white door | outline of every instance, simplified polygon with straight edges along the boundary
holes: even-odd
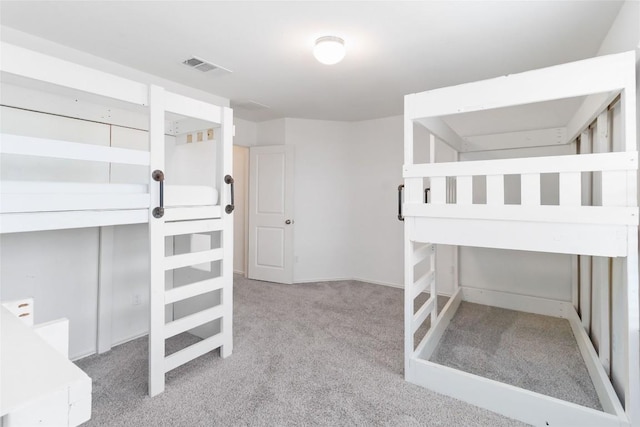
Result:
[[[250,147],[249,225],[248,277],[252,279],[289,284],[293,282],[293,150],[292,146],[281,145],[277,146]]]

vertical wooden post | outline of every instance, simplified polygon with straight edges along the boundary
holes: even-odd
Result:
[[[113,272],[114,230],[113,226],[99,227],[99,262],[98,266],[99,270],[98,275],[98,319],[97,342],[97,350],[99,354],[105,353],[111,349],[112,341],[112,334],[111,330],[112,316]]]
[[[224,313],[222,319],[221,330],[224,342],[220,351],[221,357],[225,358],[231,355],[233,348],[233,220],[234,215],[223,212],[222,216],[223,226],[221,240],[223,252],[221,273],[224,283],[222,290],[222,301]],[[224,182],[224,176],[232,174],[233,163],[232,159],[233,149],[233,111],[229,108],[223,108],[222,114],[221,139],[218,143],[218,164],[216,170],[218,177],[218,186],[221,190],[220,204],[224,208],[230,201],[228,186]]]
[[[412,321],[414,311],[412,290],[414,281],[413,250],[413,244],[411,241],[411,230],[412,218],[405,218],[404,225],[404,375],[405,379],[410,379],[410,359],[414,349]],[[413,126],[413,121],[408,117],[411,112],[410,105],[410,97],[406,95],[405,101],[404,136],[404,165],[407,166],[413,164],[413,147],[414,143]],[[408,179],[405,179],[405,201],[407,196],[407,192]]]
[[[592,258],[589,256],[579,256],[579,276],[580,280],[579,285],[580,290],[579,303],[579,312],[583,327],[588,334],[590,334],[591,326],[592,284]],[[592,206],[592,172],[582,172],[582,206]],[[580,140],[580,150],[579,154],[590,154],[592,151],[591,130],[587,129],[581,133]]]
[[[165,254],[164,229],[164,218],[155,218],[152,213],[154,207],[159,206],[159,185],[150,177],[154,170],[164,170],[165,165],[164,150],[164,120],[165,116],[164,103],[164,89],[151,85],[149,89],[149,120],[150,156],[149,185],[151,203],[149,211],[150,276],[150,311],[149,334],[149,370],[148,379],[150,396],[154,396],[164,391],[165,362],[165,343],[164,339],[165,311],[164,297],[165,289],[165,281],[164,258]]]

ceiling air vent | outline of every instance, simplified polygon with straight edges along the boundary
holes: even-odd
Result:
[[[217,70],[224,73],[231,73],[231,70],[227,69],[223,67],[204,60],[195,56],[184,61],[183,60],[183,64],[203,72],[209,72],[207,71]]]

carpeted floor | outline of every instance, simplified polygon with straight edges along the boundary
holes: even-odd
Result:
[[[234,351],[231,357],[222,360],[215,351],[169,373],[165,393],[151,399],[146,395],[147,343],[145,338],[126,343],[101,356],[91,356],[76,363],[93,378],[93,417],[87,425],[104,426],[186,426],[292,425],[477,426],[501,426],[522,425],[517,422],[407,383],[403,379],[403,290],[358,282],[347,281],[296,285],[283,285],[252,281],[235,277]],[[194,338],[186,333],[169,344],[179,346]]]
[[[468,372],[595,409],[603,410],[567,320],[469,303],[462,302],[431,358],[431,361]]]

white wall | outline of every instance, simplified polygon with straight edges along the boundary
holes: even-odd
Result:
[[[349,187],[349,200],[344,209],[350,215],[352,251],[349,255],[351,266],[351,276],[359,280],[402,287],[404,266],[403,237],[403,223],[397,219],[397,186],[402,184],[403,144],[403,116],[386,118],[352,123],[350,131],[348,177],[346,183]]]
[[[235,194],[234,227],[234,272],[245,275],[246,271],[247,237],[248,217],[248,212],[247,208],[248,202],[249,152],[249,148],[234,145],[233,150],[233,171]]]

